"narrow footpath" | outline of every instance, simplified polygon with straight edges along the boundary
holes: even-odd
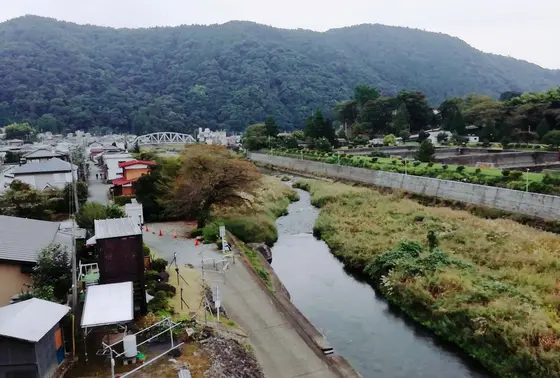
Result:
[[[292,326],[284,314],[279,312],[255,277],[243,262],[238,261],[226,271],[225,277],[217,273],[206,273],[212,281],[212,286],[219,285],[222,303],[230,318],[238,324],[248,333],[248,337],[257,358],[267,378],[333,378],[338,376],[330,370],[328,366],[304,340]],[[171,261],[176,252],[179,264],[192,264],[200,270],[202,255],[206,258],[219,258],[220,254],[210,246],[206,245],[195,246],[194,240],[174,239],[170,234],[159,237],[156,233],[145,232],[143,236],[146,244],[166,260]]]
[[[100,174],[100,170],[93,162],[89,162],[89,166],[90,168],[89,172],[88,183],[89,195],[88,200],[94,202],[98,202],[102,204],[108,204],[108,193],[110,186],[104,183],[103,180],[96,178],[96,174]]]

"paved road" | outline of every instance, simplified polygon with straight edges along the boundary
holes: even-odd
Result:
[[[92,162],[90,162],[90,170],[88,179],[89,195],[88,201],[98,202],[104,204],[108,204],[108,191],[111,185],[104,184],[102,180],[96,179],[96,175],[100,172],[99,168]]]
[[[224,283],[220,283],[224,278],[218,274],[206,274],[216,279],[213,285],[219,285],[223,305],[229,316],[233,320],[248,332],[249,340],[251,344],[267,378],[329,378],[337,376],[328,369],[327,364],[309,347],[287,320],[277,309],[244,264],[239,261],[227,270]],[[151,230],[143,235],[146,244],[157,251],[161,256],[169,261],[173,259],[173,254],[177,251],[177,259],[179,264],[190,263],[200,268],[201,257],[199,253],[203,251],[204,258],[211,257],[219,258],[220,254],[215,251],[210,246],[202,245],[195,247],[193,240],[178,239],[165,235],[161,237],[157,236],[158,230]]]

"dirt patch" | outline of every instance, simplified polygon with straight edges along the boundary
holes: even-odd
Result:
[[[211,363],[210,367],[206,372],[204,378],[264,378],[264,374],[257,361],[250,347],[245,346],[235,340],[213,336],[201,342],[201,351],[209,356]]]
[[[163,235],[168,236],[173,236],[175,235],[179,238],[188,238],[192,230],[196,228],[197,225],[196,222],[176,221],[174,222],[163,222],[149,223],[148,226],[149,231],[157,233],[161,230]]]

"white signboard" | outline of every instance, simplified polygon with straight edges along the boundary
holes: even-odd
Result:
[[[219,234],[221,238],[224,238],[226,235],[225,226],[220,226],[219,229]]]

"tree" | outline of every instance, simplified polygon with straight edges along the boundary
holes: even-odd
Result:
[[[430,134],[422,129],[421,129],[418,134],[418,136],[417,141],[421,143],[429,138]]]
[[[524,93],[517,91],[507,91],[500,94],[499,101],[503,102],[508,101],[514,98],[521,96]]]
[[[399,134],[403,141],[403,143],[407,141],[410,137],[411,134],[410,133],[408,130],[402,130]]]
[[[433,120],[433,112],[427,101],[426,97],[422,92],[416,91],[402,91],[398,93],[397,98],[401,103],[404,103],[409,114],[411,131],[416,131],[429,126]]]
[[[278,127],[273,118],[272,117],[268,117],[265,122],[265,126],[267,135],[270,137],[275,137],[278,135],[279,131]]]
[[[369,138],[379,134],[383,134],[390,131],[390,126],[393,115],[392,115],[394,108],[394,99],[392,98],[384,97],[369,101],[362,107],[359,115],[360,127],[362,132],[368,134]]]
[[[358,115],[358,102],[353,99],[337,103],[334,108],[334,112],[338,120],[344,124],[350,125],[354,123],[357,119]]]
[[[314,140],[323,137],[327,139],[332,145],[335,145],[336,139],[335,131],[330,121],[324,117],[322,112],[319,110],[314,111],[314,115],[308,118],[304,129],[304,133],[306,137]]]
[[[59,132],[59,125],[58,121],[54,115],[47,113],[38,118],[36,122],[36,125],[39,131],[44,132],[51,132],[55,134]]]
[[[139,154],[141,151],[141,149],[139,145],[138,141],[135,141],[134,145],[133,146],[132,153]]]
[[[77,181],[76,186],[78,201],[79,205],[83,205],[87,200],[89,196],[89,191],[87,182],[83,181]],[[74,199],[73,195],[72,184],[69,183],[64,186],[63,193],[64,199],[67,209],[74,208]]]
[[[19,124],[15,123],[5,127],[6,139],[22,139],[27,140],[33,135],[35,131],[32,126],[27,123],[23,123]]]
[[[402,131],[410,131],[410,116],[407,109],[406,105],[403,101],[399,107],[397,111],[393,120],[393,130],[395,133],[399,133]]]
[[[378,91],[375,87],[367,85],[362,84],[356,86],[354,90],[354,98],[360,106],[364,105],[369,101],[376,100],[380,96]]]
[[[50,244],[42,249],[38,256],[37,263],[33,270],[32,276],[33,284],[33,288],[32,293],[39,294],[38,297],[44,297],[46,293],[51,293],[50,287],[52,291],[53,298],[42,298],[50,300],[54,299],[59,302],[65,302],[67,294],[72,285],[72,278],[70,258],[67,248],[57,244]]]
[[[535,131],[540,136],[538,137],[542,139],[549,131],[550,129],[550,127],[546,119],[544,117],[538,125]]]
[[[484,126],[480,132],[480,137],[482,140],[486,140],[490,142],[495,142],[498,138],[499,132],[492,121],[487,122]]]
[[[433,161],[435,153],[435,148],[430,140],[424,140],[420,145],[419,149],[416,154],[415,159],[422,162],[429,162]]]
[[[560,145],[560,130],[552,130],[554,131],[550,131],[544,135],[542,139],[543,143],[548,144],[554,147],[559,147]]]
[[[197,218],[199,228],[203,228],[209,218],[211,209],[215,206],[238,205],[248,201],[249,196],[255,191],[260,174],[257,168],[250,162],[233,155],[224,147],[212,145],[190,145],[185,148],[183,155],[183,163],[170,206],[172,211],[180,218],[187,219]]]
[[[466,125],[462,113],[459,109],[457,109],[451,122],[450,127],[450,131],[454,132],[456,134],[461,135],[465,135],[466,133]]]
[[[322,137],[315,140],[314,141],[314,146],[318,151],[325,152],[331,152],[332,150],[332,146],[329,141],[329,140],[324,137]]]
[[[52,214],[48,207],[46,197],[40,192],[30,187],[29,185],[18,180],[15,180],[10,183],[9,189],[0,197],[0,213],[4,215],[26,218],[44,220],[49,220]]]
[[[383,140],[383,144],[386,146],[392,146],[396,145],[396,138],[393,134],[389,134],[389,135],[384,136]]]
[[[75,215],[78,226],[87,230],[92,235],[94,231],[94,220],[109,219],[126,217],[124,212],[118,205],[108,205],[104,206],[103,204],[96,202],[86,202]]]
[[[143,175],[133,184],[135,187],[135,192],[137,201],[142,204],[145,222],[152,222],[162,220],[165,208],[163,202],[165,198],[169,194],[164,188],[162,173],[162,166],[159,164],[152,169],[149,175]],[[171,192],[171,188],[167,191]]]
[[[436,138],[437,138],[438,143],[443,143],[447,142],[449,137],[447,133],[445,132],[442,132],[438,133]]]
[[[242,141],[243,147],[250,151],[259,150],[268,147],[269,138],[265,124],[256,124],[248,126]]]
[[[459,104],[463,101],[461,99],[454,97],[446,100],[441,103],[438,109],[440,113],[441,121],[442,125],[445,130],[450,130],[449,126],[456,112],[459,108]]]

